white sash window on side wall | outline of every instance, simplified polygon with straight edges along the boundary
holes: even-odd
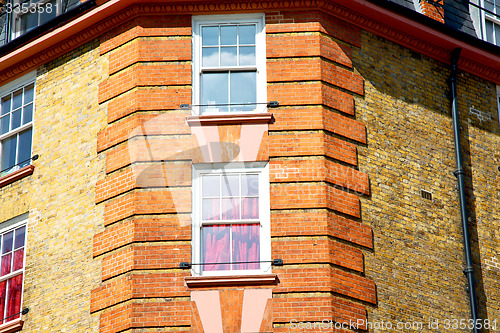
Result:
[[[211,114],[233,112],[264,112],[266,100],[265,47],[264,14],[251,15],[198,16],[193,18],[193,102],[195,114]]]

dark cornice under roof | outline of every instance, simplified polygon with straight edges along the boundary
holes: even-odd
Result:
[[[395,1],[389,0],[365,0],[370,2],[393,12],[396,14],[401,15],[425,25],[429,26],[429,27],[466,43],[482,49],[495,54],[500,55],[500,47],[480,39],[470,34],[455,28],[453,24],[442,23],[426,16],[416,11],[401,5]]]

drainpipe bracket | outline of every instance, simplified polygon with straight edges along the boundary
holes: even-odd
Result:
[[[473,267],[469,267],[471,266],[464,268],[463,271],[465,275],[470,274],[468,273],[473,273]]]

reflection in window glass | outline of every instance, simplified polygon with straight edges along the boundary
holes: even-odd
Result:
[[[220,52],[220,66],[237,66],[238,61],[237,52],[237,47],[221,47]]]
[[[39,25],[46,23],[52,19],[56,17],[57,13],[56,1],[52,0],[45,5],[43,11],[40,11]]]
[[[23,7],[25,12],[21,12],[19,16],[15,19],[20,21],[19,33],[24,34],[48,22],[54,18],[59,14],[61,9],[61,5],[56,0],[52,0],[42,4],[40,1],[34,1],[24,2]]]
[[[1,171],[4,171],[11,168],[15,166],[16,162],[16,157],[17,139],[17,135],[15,136],[7,139],[2,142],[2,146],[1,157],[2,155]]]
[[[221,36],[220,41],[221,39],[221,45],[237,45],[237,36],[238,38],[237,26],[233,25],[229,26],[221,26],[220,28]]]
[[[202,103],[204,112],[206,111],[210,112],[219,111],[227,111],[229,101],[228,98],[228,73],[207,73],[203,75],[201,79]]]
[[[200,95],[201,113],[212,113],[234,111],[252,111],[256,109],[257,93],[256,79],[257,75],[256,65],[256,24],[222,24],[218,25],[201,27],[201,74],[200,79],[201,91]]]
[[[19,144],[17,162],[20,168],[30,164],[30,160],[32,143],[32,130],[31,128],[19,134]]]
[[[0,135],[2,136],[0,139],[0,177],[16,170],[30,164],[31,151],[32,147],[32,126],[34,107],[34,91],[35,87],[34,82],[10,92],[1,98]]]
[[[250,104],[251,103],[256,103],[256,72],[232,72],[231,75],[231,90],[230,103],[236,105],[232,106],[232,110],[233,110],[242,109],[240,110],[250,111],[256,108],[255,104]],[[244,105],[249,103],[250,105]]]
[[[239,28],[239,44],[255,44],[256,26],[254,25],[240,25]]]
[[[496,0],[484,0],[483,5],[485,10],[484,15],[484,35],[483,39],[493,44],[500,45],[500,25],[498,22],[500,19],[500,5],[500,1]]]
[[[219,43],[219,27],[217,26],[205,26],[207,27],[202,27],[202,45],[205,46],[211,46],[218,45]]]

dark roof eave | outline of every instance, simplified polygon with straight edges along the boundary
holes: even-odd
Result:
[[[441,22],[437,21],[418,12],[388,0],[365,0],[383,8],[393,12],[397,15],[401,15],[409,19],[429,27],[435,30],[445,34],[451,37],[476,47],[494,54],[500,55],[500,47],[471,35],[451,27]]]
[[[91,9],[96,6],[95,0],[87,0],[74,8],[65,12],[46,23],[37,27],[34,29],[16,38],[4,45],[0,47],[0,56],[8,53],[16,49],[41,36],[51,30],[59,26],[68,22]]]

